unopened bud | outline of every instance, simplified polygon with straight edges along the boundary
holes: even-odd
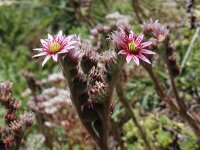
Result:
[[[0,101],[3,105],[4,104],[11,100],[12,92],[12,84],[10,83],[0,83]]]
[[[94,101],[101,103],[103,103],[106,99],[108,95],[107,91],[107,87],[105,83],[100,82],[96,81],[95,84],[90,90],[91,99]]]
[[[89,80],[90,84],[94,85],[96,81],[102,81],[102,74],[99,68],[93,67],[90,71],[89,76]]]
[[[11,101],[10,101],[9,105],[9,109],[14,110],[15,110],[19,109],[20,105],[20,103],[19,102]]]
[[[81,66],[83,70],[83,72],[87,74],[91,69],[94,65],[96,67],[98,63],[98,57],[97,53],[93,51],[89,48],[86,48],[84,52],[85,53],[82,58],[81,62]]]
[[[64,57],[64,61],[63,59],[64,66],[62,67],[67,67],[68,69],[72,69],[78,66],[78,65],[80,58],[80,52],[81,51],[71,50],[67,53],[66,54]]]
[[[158,20],[154,21],[151,19],[149,21],[145,22],[142,26],[142,30],[143,34],[147,35],[151,35],[158,23]]]
[[[6,137],[3,141],[3,142],[5,145],[5,147],[9,148],[15,144],[15,140],[13,136],[10,136]]]
[[[26,112],[22,115],[24,116],[20,116],[22,117],[20,118],[22,122],[26,127],[30,127],[33,123],[34,117],[34,115],[35,114]]]
[[[166,40],[167,39],[169,35],[169,31],[166,26],[159,24],[157,24],[154,29],[153,34],[155,38],[158,42],[162,42]]]
[[[178,76],[179,75],[181,70],[179,66],[176,66],[172,68],[172,72],[174,77]]]
[[[171,56],[173,54],[174,50],[173,44],[172,44],[169,40],[168,45],[166,49],[166,52],[167,56]]]
[[[73,89],[78,93],[83,93],[87,87],[87,80],[85,75],[81,73],[79,74],[74,78],[72,82],[73,84]]]
[[[17,118],[15,114],[11,112],[8,111],[5,116],[5,120],[8,124],[16,120]]]
[[[177,56],[173,55],[168,57],[169,65],[172,66],[176,66],[176,57]]]
[[[103,32],[103,24],[98,24],[96,27],[99,33]]]
[[[98,34],[98,30],[95,28],[91,30],[90,33],[94,36],[96,37]]]
[[[117,72],[119,68],[118,64],[116,60],[116,53],[113,51],[106,51],[103,55],[103,60],[105,64],[105,67],[108,72],[112,74]]]
[[[10,131],[14,132],[15,133],[19,133],[21,131],[22,127],[22,122],[16,120],[10,123],[10,128],[9,126]]]

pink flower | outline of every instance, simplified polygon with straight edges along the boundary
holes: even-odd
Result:
[[[142,25],[142,32],[145,34],[151,34],[159,23],[158,24],[158,20],[154,21],[151,19],[149,20]]]
[[[120,33],[115,34],[113,39],[115,43],[116,42],[117,42],[116,44],[119,49],[120,47],[118,54],[128,55],[126,57],[127,64],[128,63],[133,59],[136,64],[139,65],[139,59],[140,59],[150,64],[152,63],[142,54],[155,54],[155,53],[145,48],[152,44],[152,42],[142,42],[144,35],[142,34],[138,36],[135,35],[131,29],[128,35],[123,31],[125,30],[121,29]],[[117,35],[121,37],[116,37]],[[117,40],[119,41],[116,41]]]
[[[161,24],[157,24],[155,28],[154,27],[154,31],[153,34],[155,38],[158,42],[162,42],[166,40],[166,39],[169,35],[169,31],[166,26],[165,26]]]
[[[62,31],[60,31],[54,38],[52,35],[48,34],[48,39],[41,39],[42,48],[36,48],[32,50],[40,51],[41,53],[34,55],[33,58],[36,57],[42,56],[46,56],[42,64],[42,66],[52,57],[54,61],[56,61],[57,63],[59,53],[60,54],[67,53],[70,49],[75,48],[75,47],[74,43],[75,45],[78,41],[77,40],[73,40],[74,35],[67,36],[67,37],[62,34]]]

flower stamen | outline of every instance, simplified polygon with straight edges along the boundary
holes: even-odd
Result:
[[[138,50],[137,45],[133,40],[132,43],[131,41],[128,45],[128,48],[129,52],[137,52],[137,48]]]
[[[61,50],[62,47],[61,44],[54,42],[55,43],[51,43],[49,47],[50,52],[55,53]]]

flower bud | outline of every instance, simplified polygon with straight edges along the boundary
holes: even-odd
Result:
[[[69,69],[73,69],[73,68],[77,67],[80,59],[80,51],[74,50],[75,49],[71,50],[67,53],[66,54],[64,57],[63,61],[64,65],[63,63],[64,67],[63,65],[64,69],[65,67]]]
[[[81,66],[84,73],[86,74],[90,71],[93,66],[94,66],[96,67],[98,63],[98,57],[97,53],[88,48],[87,47],[84,51],[85,54],[83,56],[81,62]]]
[[[10,148],[11,147],[15,144],[15,140],[13,136],[9,135],[11,136],[6,137],[3,141],[3,143],[4,143],[6,148]]]
[[[3,104],[8,103],[12,98],[11,99],[12,91],[12,84],[10,83],[0,83],[0,102]]]
[[[179,75],[181,70],[179,66],[176,66],[172,68],[172,73],[174,77],[178,76]]]
[[[26,127],[30,127],[33,123],[34,115],[35,114],[26,112],[22,115],[24,116],[20,116],[22,117],[20,118],[24,126],[25,125]]]
[[[156,38],[158,42],[162,42],[166,40],[169,35],[169,31],[166,26],[159,24],[157,24],[154,29],[153,34],[155,38],[155,40]]]
[[[99,33],[103,32],[103,24],[99,24],[96,26],[96,30],[97,29]]]
[[[142,26],[142,30],[143,34],[147,35],[151,35],[158,23],[158,20],[154,21],[151,19],[149,21],[145,22]]]
[[[172,44],[169,40],[168,45],[166,49],[166,52],[167,56],[171,56],[173,54],[174,50],[173,44]]]
[[[96,37],[98,34],[98,30],[95,28],[91,30],[90,33],[94,36]]]
[[[16,120],[17,118],[15,114],[11,112],[8,111],[5,116],[5,120],[8,124]]]
[[[117,64],[116,57],[116,53],[113,51],[106,51],[105,53],[104,51],[103,58],[103,62],[105,63],[105,67],[108,72],[112,74],[117,72],[119,69],[118,62]]]
[[[111,26],[107,25],[105,25],[104,24],[103,29],[105,33],[109,33],[111,30],[112,29]]]
[[[176,66],[176,57],[177,56],[173,55],[168,57],[169,65],[172,66]]]
[[[104,102],[106,99],[108,95],[107,91],[107,87],[105,83],[100,82],[96,81],[94,86],[90,89],[90,95],[92,100],[99,103],[104,103]]]
[[[9,126],[10,131],[16,133],[20,133],[22,129],[22,122],[20,121],[14,120],[16,121],[14,121],[10,123],[10,128]]]
[[[74,84],[72,85],[73,87],[72,86],[73,90],[74,90],[78,93],[83,93],[87,87],[87,80],[85,75],[81,73],[80,73],[73,79],[72,83]]]
[[[102,78],[102,74],[99,68],[94,67],[90,70],[89,74],[88,78],[89,76],[89,80],[90,84],[94,85],[96,81],[103,81]]]
[[[9,109],[14,110],[15,110],[19,109],[20,105],[20,103],[19,102],[11,101],[10,101],[9,105]]]

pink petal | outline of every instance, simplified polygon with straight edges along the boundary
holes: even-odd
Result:
[[[44,49],[42,48],[36,48],[32,50],[38,51],[42,51]]]
[[[149,50],[143,49],[139,51],[142,53],[147,54],[157,54],[154,52]]]
[[[58,58],[58,54],[54,54],[53,56],[52,54],[52,58],[55,59],[53,60],[57,62]]]
[[[51,55],[47,55],[44,60],[42,64],[42,68],[46,62],[51,58]]]
[[[144,55],[140,53],[138,56],[139,58],[148,63],[151,64],[151,63]]]
[[[71,41],[66,45],[71,45],[77,43],[77,41]]]
[[[71,40],[74,36],[75,35],[71,35],[67,37],[66,40]]]
[[[141,44],[142,48],[144,48],[152,44],[152,42],[145,42]]]
[[[141,43],[144,37],[144,35],[142,34],[138,36],[136,40],[136,43],[139,44]]]
[[[137,56],[133,56],[133,59],[135,63],[139,66],[139,60]]]
[[[70,49],[65,49],[59,52],[57,53],[60,54],[67,53],[69,50]]]
[[[40,39],[41,44],[45,47],[47,47],[48,44],[47,41],[46,41],[42,39]]]
[[[67,50],[75,48],[75,46],[65,46],[63,49],[63,50]]]
[[[130,62],[133,57],[131,54],[128,54],[126,58],[127,63],[131,63]]]
[[[33,58],[43,56],[47,54],[46,52],[42,52],[42,53],[37,54],[32,57]]]
[[[132,30],[131,29],[129,36],[129,40],[133,40],[134,38],[134,34]]]
[[[48,33],[48,38],[50,41],[51,43],[53,40],[53,36],[49,34]]]
[[[62,38],[62,31],[59,31],[59,32],[56,37],[58,39]]]
[[[120,28],[119,28],[122,34],[125,35],[126,35],[126,34],[121,26]]]
[[[127,54],[129,53],[125,50],[121,50],[117,53],[120,54]]]

